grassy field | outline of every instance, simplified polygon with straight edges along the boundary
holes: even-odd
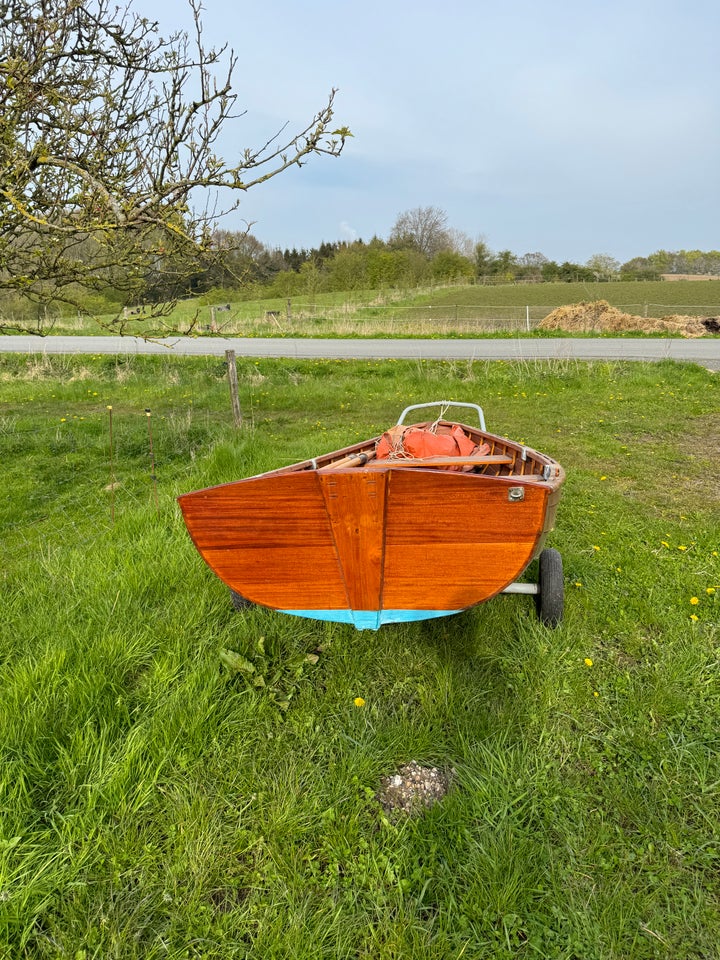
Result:
[[[415,291],[366,291],[320,294],[314,297],[294,297],[289,300],[242,300],[220,303],[214,298],[184,301],[165,319],[141,321],[132,314],[121,320],[127,332],[164,335],[173,330],[191,330],[198,335],[210,335],[213,322],[220,334],[252,336],[326,336],[349,337],[469,336],[526,335],[540,320],[559,306],[602,299],[629,314],[654,317],[676,314],[720,316],[720,279],[709,281],[515,284],[454,286]],[[113,316],[99,317],[100,325],[89,317],[61,317],[56,320],[54,334],[103,334],[113,327]]]
[[[720,792],[720,590],[719,383],[717,375],[691,365],[240,361],[244,430],[233,431],[224,366],[213,359],[129,358],[32,359],[2,355],[0,362],[1,536],[0,677],[0,957],[86,960],[274,958],[401,960],[538,957],[566,960],[710,960],[720,941],[718,796]],[[490,430],[524,440],[559,459],[569,473],[551,544],[564,556],[567,597],[565,622],[554,632],[540,626],[529,597],[505,596],[453,618],[363,632],[252,608],[239,614],[190,544],[174,496],[348,444],[388,427],[406,404],[441,397],[483,403]],[[423,816],[387,815],[375,797],[381,778],[411,760],[455,770],[450,794]],[[230,673],[219,656],[225,648],[252,662],[254,673]]]
[[[551,283],[480,285],[441,289],[436,292],[420,294],[417,303],[481,304],[515,306],[548,307],[552,309],[563,304],[602,299],[627,312],[643,315],[647,306],[649,316],[658,316],[684,308],[692,315],[699,308],[720,307],[720,277],[716,280],[690,281],[651,281],[580,283]]]

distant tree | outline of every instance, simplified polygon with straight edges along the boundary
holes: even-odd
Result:
[[[294,247],[290,250],[286,249],[283,254],[283,258],[289,269],[298,273],[302,265],[308,258],[307,251],[303,249],[299,251]]]
[[[556,261],[548,260],[541,268],[541,277],[544,282],[552,282],[560,279],[560,268]]]
[[[472,260],[474,257],[475,249],[477,241],[474,241],[469,235],[462,231],[455,228],[450,228],[447,232],[449,243],[449,249],[467,259]]]
[[[595,280],[595,274],[588,268],[572,262],[564,261],[558,268],[558,275],[557,279],[566,282],[580,282],[582,281],[591,282]]]
[[[519,269],[518,275],[526,279],[532,279],[541,280],[543,275],[542,270],[549,261],[547,257],[540,252],[527,253],[518,258],[517,262]]]
[[[709,274],[716,276],[720,276],[720,251],[716,250],[712,250],[705,253],[704,256],[703,266],[704,266],[703,272]]]
[[[491,275],[500,279],[511,280],[515,278],[517,267],[517,261],[515,255],[509,250],[502,250],[493,256],[490,262],[490,271]]]
[[[441,281],[471,280],[474,275],[473,261],[453,250],[442,250],[435,255],[431,262],[432,275],[434,280]]]
[[[328,261],[326,265],[329,277],[329,288],[336,291],[360,289],[369,287],[367,276],[368,249],[363,244],[355,242],[344,249],[339,250],[332,259]]]
[[[214,286],[238,288],[247,283],[259,282],[264,283],[270,281],[281,269],[287,269],[280,251],[270,250],[249,231],[236,232],[217,228],[212,234],[212,248],[218,255],[203,274],[205,287]]]
[[[671,269],[673,256],[670,252],[660,250],[650,254],[647,258],[652,268],[656,270],[659,275],[664,273],[679,272]]]
[[[368,287],[373,288],[393,287],[398,288],[419,286],[430,281],[431,277],[430,264],[427,258],[416,249],[390,249],[383,243],[371,243],[368,250],[367,261],[367,271]]]
[[[315,261],[310,259],[301,266],[300,273],[303,283],[302,289],[304,293],[314,296],[324,290],[324,273]]]
[[[720,274],[720,251],[681,250],[673,252],[660,251],[649,258],[655,262],[664,259],[665,267],[661,272],[666,273],[697,275],[704,274],[715,275]]]
[[[585,265],[587,269],[591,271],[597,280],[611,280],[618,277],[620,269],[620,262],[609,255],[605,254],[595,254],[589,258]]]
[[[341,247],[341,242],[328,242],[322,241],[318,247],[311,248],[308,253],[308,259],[314,262],[317,266],[321,266],[327,261],[332,258]]]
[[[620,277],[624,280],[659,280],[660,274],[656,267],[652,266],[648,258],[642,257],[636,257],[622,264],[620,268]]]
[[[482,238],[476,242],[473,253],[476,276],[480,277],[491,273],[491,263],[494,255],[487,243]]]
[[[199,269],[206,270],[222,254],[213,243],[213,226],[223,211],[216,208],[218,195],[240,197],[249,189],[318,154],[339,155],[350,131],[333,127],[334,90],[318,113],[297,133],[278,132],[262,146],[247,148],[231,161],[217,153],[220,136],[238,115],[231,79],[238,60],[232,51],[208,49],[203,44],[200,0],[188,0],[194,23],[193,36],[178,32],[166,40],[159,35],[157,24],[110,0],[6,0],[0,3],[0,291],[15,291],[39,304],[55,301],[77,303],[77,290],[99,291],[110,284],[126,304],[148,298],[148,278],[163,298],[185,293]],[[240,201],[231,199],[229,210]]]
[[[368,254],[366,268],[369,288],[375,289],[400,285],[402,276],[402,258],[399,251],[388,250],[384,245],[377,245],[371,244]]]
[[[392,249],[414,249],[429,259],[442,250],[452,248],[451,234],[447,226],[447,214],[438,207],[430,206],[414,208],[398,215],[387,242]]]

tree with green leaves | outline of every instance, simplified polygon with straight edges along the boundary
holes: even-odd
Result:
[[[82,307],[87,293],[112,289],[119,305],[147,301],[153,289],[159,293],[153,312],[163,312],[170,301],[188,291],[192,276],[207,270],[228,252],[212,240],[217,218],[236,208],[245,192],[320,153],[338,157],[350,132],[333,126],[334,89],[323,107],[297,132],[280,129],[264,143],[227,160],[217,151],[220,134],[240,116],[232,77],[238,59],[230,49],[209,49],[203,44],[200,0],[189,0],[194,26],[192,35],[180,31],[164,39],[157,24],[110,0],[0,0],[0,295],[17,294],[40,306],[55,301]],[[0,318],[0,331],[29,327]],[[46,332],[38,322],[34,332]]]
[[[619,279],[620,271],[620,262],[608,254],[595,254],[588,259],[585,265],[593,274],[598,281],[605,280]]]

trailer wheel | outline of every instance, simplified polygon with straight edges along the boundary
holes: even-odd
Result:
[[[230,594],[232,606],[237,611],[241,611],[246,609],[252,605],[252,602],[234,590],[230,589]]]
[[[539,618],[544,625],[554,628],[562,621],[564,606],[564,588],[562,558],[558,551],[548,547],[542,551],[539,558],[539,574],[538,581],[539,591],[536,597],[537,609]]]

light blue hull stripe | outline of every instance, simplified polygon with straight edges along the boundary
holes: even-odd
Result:
[[[411,622],[453,615],[462,612],[462,608],[457,610],[414,610],[406,609],[371,611],[359,611],[347,609],[313,610],[304,610],[296,609],[279,611],[287,614],[320,620],[351,624],[358,629],[378,629],[382,624]]]

